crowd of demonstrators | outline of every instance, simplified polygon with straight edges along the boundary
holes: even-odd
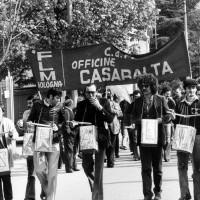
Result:
[[[186,79],[184,82],[184,87],[186,94],[179,104],[176,105],[176,109],[175,112],[180,114],[185,115],[185,117],[179,116],[176,117],[175,124],[181,124],[191,126],[195,128],[196,130],[196,135],[192,156],[192,162],[193,172],[192,179],[193,177],[194,195],[194,199],[196,200],[200,199],[200,173],[199,169],[200,163],[200,153],[199,155],[200,149],[200,125],[199,120],[200,122],[200,117],[195,115],[199,114],[200,108],[200,101],[196,94],[197,90],[197,81],[193,79]],[[188,163],[190,155],[190,154],[185,152],[177,151],[178,165],[179,178],[180,190],[180,200],[187,200],[191,199],[191,195],[189,189],[188,177],[187,173],[188,169]],[[194,117],[186,117],[189,115],[194,115]]]
[[[174,133],[174,125],[172,121],[167,125],[170,126],[168,130],[167,129],[165,130],[170,132],[168,134],[166,146],[164,148],[164,158],[165,162],[169,162],[170,161],[171,153],[172,143],[171,139]],[[171,87],[169,86],[167,86],[162,89],[161,94],[162,95],[165,97],[167,104],[169,108],[170,109],[175,110],[176,104],[174,100],[173,100],[171,95],[172,91]]]
[[[0,104],[0,148],[1,150],[5,149],[7,152],[8,166],[5,170],[4,172],[3,169],[0,173],[0,199],[3,200],[11,200],[13,199],[13,195],[11,179],[11,167],[13,167],[13,151],[12,140],[16,140],[18,136],[18,132],[16,130],[13,122],[8,118],[4,117],[4,112],[5,110],[3,104]],[[5,163],[7,162],[5,161],[4,161]]]
[[[105,98],[99,98],[99,100],[96,96],[97,92],[96,86],[93,84],[85,86],[85,95],[86,99],[78,103],[77,106],[75,117],[75,121],[84,122],[89,122],[93,125],[97,127],[98,132],[99,136],[104,133],[108,131],[108,127],[104,125],[107,123],[112,123],[114,116],[111,112],[111,109],[109,100]],[[101,143],[101,137],[98,137],[99,146],[99,150],[94,156],[94,153],[88,153],[82,154],[82,165],[85,173],[88,178],[92,194],[92,200],[103,200],[103,175],[104,161],[105,151],[106,147],[104,143]],[[75,123],[71,123],[72,128],[77,124]]]
[[[140,153],[142,169],[142,177],[144,200],[151,200],[154,194],[155,195],[154,200],[158,200],[161,199],[162,185],[162,151],[163,145],[165,141],[163,141],[162,132],[163,131],[162,126],[162,121],[167,122],[175,117],[171,114],[166,114],[169,110],[167,103],[164,97],[157,95],[158,85],[158,81],[156,77],[151,74],[144,74],[138,78],[138,86],[142,94],[139,98],[135,100],[134,106],[131,115],[131,122],[136,126],[138,133],[138,141],[140,149]],[[142,119],[154,119],[158,120],[158,144],[154,146],[149,146],[141,143],[141,137]],[[151,173],[153,167],[153,177],[154,187],[152,193],[152,177]]]
[[[114,155],[119,158],[119,134],[121,131],[122,137],[122,143],[120,147],[123,151],[127,149],[126,143],[129,137],[129,147],[135,161],[141,160],[141,171],[144,200],[160,200],[162,191],[162,166],[163,148],[164,150],[164,160],[169,163],[172,145],[171,142],[177,124],[181,124],[191,126],[197,130],[192,157],[194,196],[195,200],[200,199],[200,171],[199,173],[200,159],[199,155],[200,147],[200,126],[199,121],[200,105],[198,94],[199,88],[196,80],[192,79],[185,79],[183,86],[186,95],[183,95],[181,86],[174,87],[173,89],[168,86],[163,88],[160,95],[158,93],[158,80],[153,74],[145,74],[138,77],[138,83],[139,90],[133,91],[131,104],[124,100],[119,103],[119,98],[109,90],[106,94],[101,95],[94,84],[90,84],[85,87],[84,96],[80,96],[76,108],[73,108],[73,101],[70,97],[66,96],[63,105],[60,101],[61,91],[55,88],[51,88],[47,93],[46,98],[33,102],[35,97],[31,96],[27,98],[28,110],[24,112],[23,119],[25,133],[32,123],[51,125],[53,132],[52,152],[34,152],[34,156],[27,156],[28,181],[26,187],[25,200],[31,200],[35,199],[35,172],[40,182],[42,189],[40,197],[47,200],[54,200],[56,191],[58,163],[61,150],[66,173],[71,173],[79,170],[77,167],[76,157],[78,152],[79,132],[80,122],[86,122],[97,127],[99,148],[97,152],[81,152],[82,164],[83,169],[88,179],[92,194],[92,200],[103,200],[103,171],[105,154],[107,157],[107,167],[111,168],[114,167],[115,161]],[[177,151],[179,180],[180,188],[180,200],[187,200],[191,199],[189,188],[187,171],[190,154],[182,151]],[[157,144],[146,144],[141,141],[142,135],[142,121],[145,120],[156,120],[158,123],[158,139]],[[4,116],[1,120],[0,131],[10,133],[6,136],[0,135],[0,148],[9,148],[11,140],[16,138],[17,133],[10,122]],[[4,188],[4,196],[5,200],[12,200],[12,187],[10,177],[10,171],[4,173],[0,172],[1,182],[9,186]],[[170,134],[166,136],[165,127],[170,127]],[[4,108],[0,105],[0,116],[3,115]],[[175,118],[175,113],[183,115]],[[32,141],[35,142],[36,130]],[[0,187],[1,197],[3,193]]]
[[[62,96],[62,92],[55,88],[51,88],[47,93],[45,100],[39,100],[34,103],[29,115],[27,122],[31,122],[48,125],[51,125],[53,130],[52,152],[39,152],[35,151],[33,156],[34,160],[34,166],[35,172],[37,176],[44,191],[45,195],[42,199],[50,200],[54,200],[56,191],[57,182],[57,178],[58,162],[60,153],[59,140],[60,140],[59,135],[62,130],[62,125],[64,124],[65,120],[61,103],[60,102],[60,97]],[[36,133],[34,133],[33,141],[35,144]]]

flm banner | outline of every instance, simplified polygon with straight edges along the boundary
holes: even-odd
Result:
[[[132,84],[136,82],[136,76],[146,73],[153,73],[160,81],[165,80],[171,80],[175,78],[184,78],[191,75],[190,64],[184,33],[182,33],[166,44],[161,48],[153,52],[141,55],[130,55],[123,52],[111,45],[112,44],[104,43],[95,45],[85,46],[77,48],[60,50],[28,50],[28,57],[38,88],[42,93],[52,87],[57,87],[64,90],[69,90],[80,89],[91,82],[99,86],[119,85],[126,84]]]

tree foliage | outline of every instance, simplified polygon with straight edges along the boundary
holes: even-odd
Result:
[[[104,41],[110,42],[122,50],[125,50],[130,53],[134,51],[134,46],[129,46],[126,41],[145,37],[144,30],[148,27],[154,25],[155,17],[158,13],[155,7],[154,0],[111,0],[104,0],[100,1],[96,0],[72,0],[72,15],[70,16],[68,1],[60,0],[35,0],[31,1],[27,0],[3,0],[0,6],[0,11],[4,14],[5,18],[0,19],[1,41],[5,43],[4,51],[1,52],[1,58],[0,62],[2,79],[8,68],[15,74],[19,84],[25,84],[29,83],[29,80],[23,78],[29,68],[25,55],[26,50],[31,48],[40,49],[54,49],[71,48],[100,43]],[[23,76],[19,79],[20,72]],[[8,50],[5,54],[5,49]]]
[[[184,15],[183,0],[181,0],[176,3],[168,4],[162,5],[164,4],[158,4],[157,6],[160,11],[157,21],[158,45],[158,47],[160,47],[168,41],[174,37],[180,32],[184,31]],[[200,75],[199,60],[198,58],[200,54],[199,55],[199,50],[198,46],[199,42],[199,30],[197,30],[200,24],[200,18],[195,9],[196,9],[196,5],[200,2],[200,0],[196,0],[192,1],[188,0],[186,2],[187,9],[188,29],[188,42],[189,40],[188,47],[189,53],[192,71],[192,76],[195,78],[199,76]],[[153,39],[151,42],[151,46],[155,46],[155,42]]]

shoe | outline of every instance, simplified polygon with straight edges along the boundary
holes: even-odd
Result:
[[[169,162],[169,159],[165,159],[165,162]]]
[[[154,200],[161,200],[161,195],[159,194],[155,194]]]
[[[121,156],[117,155],[114,157],[118,158]]]
[[[81,160],[82,159],[82,155],[80,154],[78,154],[78,156]]]
[[[77,168],[73,168],[73,171],[79,171],[81,170]]]
[[[110,164],[106,166],[109,168],[114,168],[114,165]]]
[[[129,155],[134,155],[134,153],[132,153]]]
[[[141,158],[133,157],[134,161],[139,161],[140,159]]]
[[[71,169],[66,169],[66,173],[73,173],[73,170]]]
[[[152,197],[147,196],[143,199],[146,200],[152,200]]]

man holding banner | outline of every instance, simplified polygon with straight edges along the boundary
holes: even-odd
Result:
[[[184,99],[177,105],[176,109],[176,113],[181,114],[176,117],[175,124],[178,125],[178,124],[190,126],[196,129],[196,134],[193,151],[192,154],[193,178],[194,194],[194,200],[200,200],[200,173],[199,169],[200,165],[200,114],[200,101],[198,97],[196,95],[197,87],[198,85],[196,80],[192,79],[186,79],[184,82],[184,88],[186,92],[186,95]],[[178,163],[179,180],[181,196],[179,200],[187,200],[191,199],[191,195],[189,189],[188,177],[187,173],[188,169],[188,163],[190,155],[191,154],[187,152],[183,150],[184,151],[177,151]],[[186,135],[189,135],[189,132],[187,132]],[[189,137],[187,140],[189,141]],[[176,128],[177,130],[177,125]],[[176,130],[175,133],[176,135]]]
[[[138,132],[138,143],[140,147],[140,152],[142,168],[142,174],[143,188],[144,200],[151,200],[153,196],[152,187],[152,178],[151,173],[153,167],[153,180],[155,186],[153,190],[155,195],[154,200],[161,200],[162,184],[162,149],[166,142],[163,131],[163,123],[168,123],[174,116],[166,113],[170,111],[169,110],[167,103],[164,97],[157,95],[158,85],[158,81],[156,77],[152,74],[144,74],[138,78],[138,86],[141,92],[142,92],[142,96],[135,100],[134,106],[131,115],[131,121],[135,126]]]

